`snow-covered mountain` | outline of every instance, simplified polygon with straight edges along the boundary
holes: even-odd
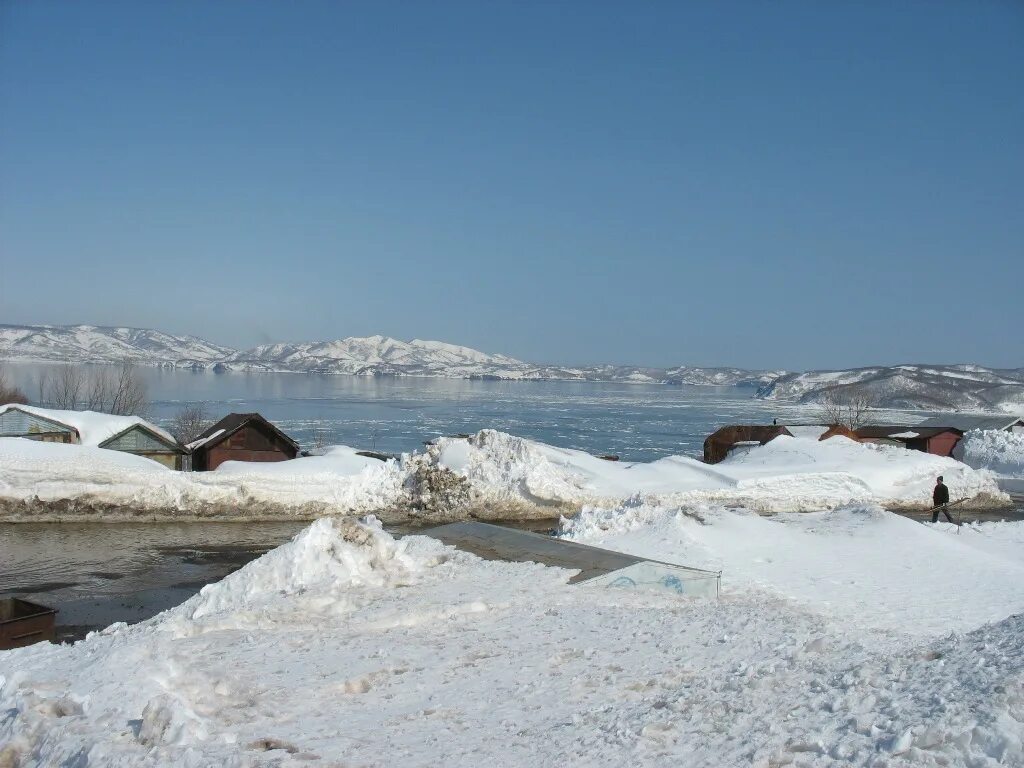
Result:
[[[875,408],[916,408],[928,410],[977,410],[1018,412],[1024,409],[1024,369],[993,369],[975,365],[900,365],[894,366],[805,372],[784,375],[762,386],[757,393],[757,397],[806,403],[819,402],[831,394],[863,396]]]
[[[358,375],[401,375],[461,378],[517,380],[571,380],[732,386],[737,385],[758,386],[783,373],[744,370],[732,368],[700,368],[682,367],[670,369],[608,365],[586,366],[557,366],[532,364],[505,355],[484,353],[470,348],[434,341],[415,340],[406,342],[383,336],[310,343],[261,345],[251,350],[236,353],[217,364],[219,370],[306,372]]]
[[[864,395],[874,407],[968,410],[1024,411],[1024,369],[992,369],[974,365],[906,365],[797,373],[726,368],[677,367],[667,368],[609,365],[575,366],[544,365],[437,341],[402,341],[384,336],[351,337],[333,341],[261,345],[243,352],[192,336],[178,336],[152,330],[117,327],[0,325],[0,360],[111,363],[127,359],[143,365],[226,371],[300,372],[370,376],[420,376],[445,378],[600,381],[680,385],[757,386],[757,397],[807,403],[819,401],[829,392]]]
[[[0,360],[93,363],[115,363],[127,359],[146,365],[225,371],[299,372],[375,376],[420,376],[454,378],[521,380],[567,380],[727,386],[758,386],[770,381],[785,371],[754,371],[732,368],[703,368],[683,366],[668,369],[617,365],[563,366],[528,363],[505,355],[491,354],[445,342],[417,340],[406,342],[384,336],[354,337],[322,342],[261,345],[243,352],[190,336],[176,336],[152,330],[90,326],[38,326],[0,325]]]
[[[206,368],[234,352],[231,348],[220,346],[193,336],[176,336],[159,331],[124,327],[28,325],[0,325],[0,359],[14,361],[38,361],[111,363],[130,360],[138,364],[182,368]]]
[[[408,342],[378,335],[364,338],[352,337],[333,341],[306,343],[261,345],[247,351],[236,352],[219,362],[218,369],[223,370],[306,372],[358,375],[408,375],[465,378],[481,376],[495,376],[501,378],[519,378],[519,372],[528,365],[509,356],[487,354],[470,348],[434,341],[415,340]]]

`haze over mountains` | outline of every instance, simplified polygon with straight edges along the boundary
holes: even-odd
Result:
[[[818,401],[828,391],[865,395],[876,407],[1016,411],[1024,408],[1024,369],[992,369],[976,365],[906,365],[797,373],[734,368],[681,366],[669,368],[612,365],[568,366],[533,364],[507,356],[436,341],[413,340],[406,342],[384,336],[352,337],[333,341],[261,345],[245,351],[218,345],[194,336],[168,334],[160,331],[119,327],[27,325],[0,325],[0,361],[34,362],[116,363],[127,359],[142,365],[213,371],[285,372],[373,376],[422,376],[426,377],[515,380],[566,380],[757,387],[757,397],[806,403]]]

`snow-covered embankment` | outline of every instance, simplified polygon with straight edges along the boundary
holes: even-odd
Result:
[[[6,519],[50,520],[215,518],[222,519],[313,519],[325,515],[377,515],[389,523],[407,520],[443,521],[471,517],[482,519],[529,519],[573,515],[585,506],[613,507],[629,499],[662,506],[708,503],[742,506],[764,513],[829,509],[855,503],[877,503],[888,507],[927,508],[935,476],[943,474],[953,496],[988,506],[1007,502],[991,472],[974,469],[954,460],[888,446],[864,445],[838,437],[825,441],[785,437],[713,466],[685,456],[670,456],[651,463],[608,462],[579,451],[560,448],[486,429],[467,439],[445,438],[421,452],[388,463],[357,455],[353,449],[338,445],[323,455],[274,464],[230,462],[209,473],[176,473],[144,458],[96,448],[0,438],[0,514]]]

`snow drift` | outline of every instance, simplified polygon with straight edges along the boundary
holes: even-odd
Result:
[[[954,450],[954,455],[964,463],[974,468],[990,470],[1003,477],[1024,478],[1024,434],[998,430],[973,430],[966,433]]]
[[[852,503],[877,503],[890,507],[927,508],[935,476],[943,474],[953,496],[988,505],[1008,502],[990,471],[974,469],[954,460],[895,447],[861,444],[841,438],[826,440],[784,437],[713,466],[685,456],[671,456],[649,463],[609,462],[579,451],[560,448],[486,429],[467,439],[443,437],[424,451],[385,462],[357,455],[353,449],[339,445],[320,455],[276,463],[229,462],[211,473],[172,472],[147,459],[101,449],[0,438],[0,512],[8,519],[144,519],[190,517],[241,519],[314,519],[319,516],[376,514],[386,521],[422,520],[548,518],[577,513],[584,505],[614,505],[638,495],[658,505],[709,502],[745,506],[764,513],[829,509]]]
[[[864,444],[838,437],[827,440],[783,436],[741,455],[735,455],[713,466],[685,456],[670,456],[651,463],[609,462],[579,451],[559,448],[486,429],[466,440],[447,438],[428,449],[426,459],[465,478],[476,506],[503,505],[511,509],[529,505],[576,511],[585,505],[614,504],[636,495],[658,504],[713,502],[743,506],[765,513],[827,509],[854,503],[877,503],[892,507],[929,507],[936,475],[943,475],[953,497],[975,499],[982,504],[998,504],[1007,501],[991,472],[975,470],[955,460],[891,446]]]

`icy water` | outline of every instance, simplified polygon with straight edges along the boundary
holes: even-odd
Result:
[[[308,446],[315,431],[323,431],[328,442],[397,453],[419,449],[424,441],[444,434],[465,433],[492,428],[557,445],[644,461],[672,454],[700,454],[705,436],[724,424],[740,422],[770,423],[771,419],[805,421],[817,419],[815,408],[789,406],[755,399],[751,388],[563,382],[474,381],[413,378],[375,378],[298,374],[220,374],[174,370],[140,369],[147,382],[153,420],[166,424],[185,403],[202,402],[215,420],[230,412],[258,411]],[[34,365],[7,365],[8,374],[34,398],[38,376],[56,366]]]
[[[181,523],[61,523],[0,523],[0,598],[15,596],[58,609],[57,634],[59,640],[76,640],[116,622],[136,623],[183,602],[209,583],[214,583],[272,548],[284,543],[309,524],[305,522],[243,523],[185,522]],[[553,522],[534,521],[521,526],[540,531]],[[407,526],[388,529],[396,535],[415,532],[416,528]]]

